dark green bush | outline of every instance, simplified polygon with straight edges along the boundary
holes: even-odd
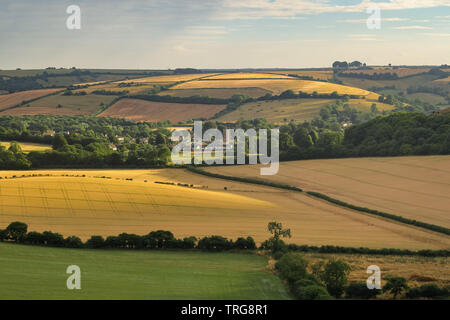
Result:
[[[426,284],[419,287],[409,289],[406,293],[406,297],[410,299],[423,298],[444,298],[449,296],[450,292],[448,288],[442,288],[438,286],[435,284]]]
[[[228,239],[221,236],[213,235],[215,236],[205,237],[199,240],[197,247],[198,249],[210,251],[221,251],[228,250],[232,248],[233,248],[233,244],[231,240],[228,240]]]
[[[375,289],[368,289],[367,284],[365,283],[353,283],[351,284],[345,288],[345,297],[351,299],[367,299],[374,298],[379,294],[381,293],[381,290]]]
[[[86,242],[86,246],[89,248],[98,249],[100,248],[104,248],[106,245],[106,243],[103,237],[101,236],[93,236]]]
[[[297,281],[305,278],[307,274],[306,268],[308,264],[307,260],[303,258],[300,254],[292,253],[285,253],[275,265],[276,270],[279,272],[281,278],[286,280],[291,284]]]
[[[84,246],[82,241],[79,237],[75,236],[68,236],[64,241],[64,246],[68,248],[81,248]]]

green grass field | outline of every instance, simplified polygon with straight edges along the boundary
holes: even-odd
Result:
[[[267,261],[265,257],[252,254],[228,253],[208,253],[192,251],[138,251],[49,248],[0,243],[0,299],[177,299],[290,299],[280,279],[266,270]],[[81,290],[68,290],[65,283],[70,275],[65,272],[69,265],[78,265],[81,269]]]

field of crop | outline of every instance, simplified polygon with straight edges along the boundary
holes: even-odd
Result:
[[[317,160],[283,162],[277,175],[264,177],[265,179],[300,187],[306,190],[319,192],[348,203],[382,211],[450,228],[449,210],[450,206],[450,156],[424,156],[420,157],[371,158]],[[226,166],[206,169],[221,174],[245,177],[256,177],[259,172],[258,166]]]
[[[237,121],[242,118],[242,119],[247,120],[259,118],[265,118],[268,122],[277,123],[288,122],[292,120],[297,122],[307,120],[311,120],[317,116],[318,116],[320,109],[329,104],[334,102],[336,100],[328,99],[285,99],[287,100],[267,101],[261,101],[248,103],[241,106],[236,110],[226,114],[217,119],[220,121]]]
[[[25,91],[9,94],[4,95],[0,95],[0,111],[17,105],[23,102],[47,95],[62,89],[43,89],[41,90],[31,90]]]
[[[134,99],[122,99],[100,114],[100,116],[106,116],[124,118],[139,121],[148,121],[155,122],[167,120],[171,121],[171,123],[177,123],[181,121],[186,121],[192,119],[209,118],[226,107],[222,105],[190,104],[156,102]]]
[[[397,74],[399,78],[401,78],[417,74],[424,73],[430,71],[430,68],[400,68],[396,69],[390,68],[374,68],[376,69],[366,70],[352,70],[344,71],[344,73],[357,73],[357,74],[361,73],[369,75],[372,75],[376,73],[379,74],[392,73]]]
[[[301,91],[310,93],[314,92],[330,94],[335,91],[339,94],[349,94],[366,96],[367,99],[377,99],[378,95],[362,89],[324,82],[301,80],[279,79],[260,79],[238,80],[208,80],[201,80],[186,82],[173,87],[172,89],[193,89],[216,88],[261,88],[270,91],[275,94],[279,94],[286,90]]]
[[[270,73],[251,73],[239,72],[237,73],[229,73],[223,74],[207,77],[207,79],[216,80],[229,80],[250,79],[291,79],[293,78],[285,75],[274,74]]]
[[[325,80],[333,78],[333,71],[331,70],[290,70],[286,71],[284,70],[282,71],[271,71],[267,73],[269,73],[283,75],[292,75],[303,76],[312,77],[315,79]]]
[[[435,257],[399,256],[373,255],[345,254],[330,254],[308,253],[302,253],[311,265],[319,261],[326,261],[333,258],[345,260],[352,268],[349,277],[349,282],[366,282],[368,275],[366,272],[367,267],[371,265],[375,265],[379,266],[381,271],[382,285],[383,287],[387,278],[394,276],[404,277],[408,281],[408,285],[414,287],[422,285],[426,283],[435,283],[441,286],[446,286],[450,285],[450,258],[446,257]]]
[[[21,148],[24,153],[28,153],[34,151],[43,151],[51,149],[52,147],[49,145],[35,143],[25,142],[18,142]],[[5,147],[8,148],[9,148],[10,144],[10,142],[6,142],[0,141],[0,145]]]
[[[127,91],[131,94],[139,94],[148,93],[158,85],[165,85],[169,83],[155,83],[149,84],[145,83],[141,83],[134,85],[125,87],[121,87],[116,83],[105,83],[107,84],[93,85],[89,86],[91,87],[77,89],[72,92],[76,93],[81,92],[85,92],[88,94],[92,94],[92,92],[102,90],[108,91],[119,92]]]
[[[408,98],[415,100],[413,99],[418,99],[424,102],[427,102],[433,104],[443,104],[447,103],[447,100],[443,97],[435,94],[429,93],[413,93],[415,94],[410,94],[409,93]]]
[[[339,207],[298,192],[211,178],[181,169],[162,169],[158,170],[80,170],[0,171],[0,224],[3,228],[11,222],[19,220],[29,224],[30,230],[42,231],[49,230],[66,235],[77,235],[84,239],[92,235],[116,235],[123,232],[141,234],[160,229],[172,231],[177,238],[192,235],[199,237],[216,234],[232,238],[250,235],[258,242],[268,239],[267,222],[277,220],[293,230],[291,242],[299,244],[320,245],[329,244],[347,246],[362,246],[376,248],[390,247],[414,249],[441,249],[450,247],[450,241],[447,236],[421,230]],[[162,184],[154,182],[168,182],[195,185],[191,187]],[[22,177],[34,175],[50,175],[48,176]]]
[[[280,279],[266,270],[267,261],[265,257],[252,254],[167,251],[142,251],[67,249],[36,247],[0,243],[0,299],[157,299],[250,299],[254,300],[277,299],[290,299]],[[75,264],[81,268],[81,290],[68,290],[66,286],[67,277],[66,268]]]
[[[373,87],[379,87],[394,86],[398,90],[406,91],[408,87],[413,86],[421,86],[427,84],[433,84],[433,82],[437,77],[434,75],[430,75],[419,75],[396,80],[377,80],[359,79],[343,77],[338,78],[343,81],[344,85],[367,90]]]
[[[101,108],[101,103],[106,105],[115,99],[115,96],[92,95],[78,96],[64,96],[60,94],[47,97],[40,99],[25,105],[18,108],[11,109],[1,112],[0,115],[33,115],[40,114],[63,115],[93,114]]]
[[[270,122],[277,123],[287,122],[292,120],[297,122],[301,122],[311,120],[318,116],[321,108],[336,101],[332,99],[287,99],[285,100],[261,101],[248,103],[241,106],[236,110],[222,116],[217,120],[222,121],[236,121],[242,118],[246,120],[258,118],[263,118]],[[347,103],[352,107],[365,112],[370,111],[371,105],[375,103],[379,111],[394,109],[392,105],[370,101],[363,99],[350,99]]]
[[[257,98],[265,95],[272,92],[267,90],[259,88],[239,88],[235,89],[221,88],[217,88],[215,89],[187,89],[167,90],[160,92],[159,95],[168,95],[180,97],[202,96],[206,96],[216,98],[230,98],[234,95],[239,94],[246,95],[253,98]]]
[[[213,76],[218,74],[216,73],[205,73],[201,74],[193,74],[171,75],[155,76],[149,77],[127,80],[115,82],[118,83],[173,83],[183,81],[189,81],[194,79],[198,79]]]

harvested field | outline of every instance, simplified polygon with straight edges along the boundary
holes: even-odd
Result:
[[[300,187],[308,191],[315,191],[354,205],[365,207],[450,228],[450,156],[427,156],[419,157],[413,157],[339,159],[296,161],[280,163],[280,169],[277,175],[263,177],[263,179]],[[259,177],[259,166],[225,166],[223,167],[208,168],[205,170],[226,175],[245,177]]]
[[[248,103],[241,106],[237,109],[218,118],[218,121],[237,121],[240,119],[249,120],[257,118],[265,118],[268,122],[277,123],[288,122],[292,120],[297,121],[311,120],[317,116],[318,116],[320,109],[329,104],[334,102],[336,100],[328,99],[285,99],[287,100],[269,101],[261,101]]]
[[[91,94],[95,91],[103,90],[107,91],[118,92],[128,91],[130,95],[131,94],[135,94],[148,93],[158,85],[164,85],[167,83],[161,83],[147,84],[143,83],[127,87],[120,87],[115,83],[106,83],[108,84],[97,85],[79,89],[72,91],[75,93],[82,92],[86,92],[87,94]]]
[[[263,96],[268,93],[271,93],[271,91],[259,88],[241,88],[235,89],[219,88],[214,89],[186,89],[168,90],[160,92],[159,95],[168,95],[180,97],[189,97],[198,95],[201,96],[206,96],[216,98],[230,98],[234,95],[239,94],[246,95],[253,98],[257,98]]]
[[[378,99],[378,95],[368,91],[357,88],[344,86],[336,84],[316,81],[279,79],[251,79],[247,80],[202,80],[183,83],[173,87],[172,89],[193,89],[216,88],[260,88],[271,91],[274,94],[279,94],[287,90],[300,91],[311,93],[315,92],[330,94],[335,91],[339,94],[347,94],[360,95],[364,96],[368,99]]]
[[[360,73],[368,75],[372,75],[376,73],[378,74],[382,74],[389,73],[397,74],[399,78],[410,76],[423,73],[430,71],[430,68],[400,68],[396,69],[390,68],[375,68],[377,69],[363,70],[350,70],[342,72],[345,73],[354,73],[358,74]]]
[[[237,73],[230,73],[212,76],[207,78],[207,79],[218,80],[230,80],[249,79],[291,79],[293,78],[285,75],[284,75],[268,73],[250,73],[241,72]]]
[[[67,235],[77,235],[85,239],[92,235],[115,235],[123,232],[141,234],[160,229],[172,231],[178,238],[190,235],[201,236],[216,234],[234,238],[245,235],[253,236],[258,243],[268,238],[267,223],[274,220],[281,222],[292,230],[292,243],[318,245],[328,244],[348,246],[363,246],[375,248],[391,247],[415,249],[439,249],[448,248],[450,244],[449,237],[406,226],[338,207],[297,192],[206,177],[179,169],[162,169],[158,170],[72,170],[4,171],[0,172],[0,222],[2,228],[11,222],[19,220],[28,223],[31,230],[41,231],[50,230]],[[188,187],[154,183],[155,181],[191,184],[195,187]],[[34,175],[52,174],[52,176],[20,177]]]
[[[286,75],[291,75],[303,76],[312,77],[315,79],[325,80],[333,78],[333,71],[331,70],[316,70],[318,71],[310,70],[301,71],[295,70],[290,70],[286,71],[285,70],[281,71],[272,71],[267,73]]]
[[[241,118],[247,120],[258,118],[263,118],[272,123],[280,123],[292,121],[301,122],[311,120],[318,116],[320,112],[320,109],[336,101],[332,99],[284,99],[286,100],[262,101],[248,103],[241,106],[236,110],[222,116],[217,120],[222,121],[237,121]],[[352,107],[365,112],[370,111],[371,105],[375,102],[364,99],[350,99],[347,103]],[[377,107],[379,111],[388,110],[392,110],[394,106],[382,103],[376,103]]]
[[[106,116],[124,118],[139,121],[146,121],[155,122],[167,120],[171,121],[173,123],[195,119],[203,118],[208,119],[227,106],[222,105],[188,104],[156,102],[135,99],[130,99],[126,98],[120,100],[99,115],[100,116]]]
[[[33,90],[23,91],[15,93],[3,95],[0,95],[0,111],[17,105],[23,102],[44,96],[61,90],[62,89],[42,89],[40,90]]]
[[[25,105],[18,108],[11,109],[1,112],[0,115],[35,115],[40,114],[63,115],[81,115],[92,114],[98,111],[101,107],[101,103],[106,105],[115,99],[115,96],[88,95],[82,96],[64,96],[60,94],[47,97],[40,99]]]
[[[167,83],[171,83],[183,81],[190,81],[190,80],[202,78],[217,75],[217,73],[205,73],[203,74],[194,74],[176,75],[172,75],[156,76],[141,78],[127,80],[115,82],[116,83],[159,83],[163,82]]]

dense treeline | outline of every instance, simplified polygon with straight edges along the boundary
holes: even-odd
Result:
[[[239,237],[235,240],[216,235],[201,237],[189,236],[178,240],[171,231],[161,230],[153,231],[145,235],[122,233],[116,236],[93,236],[84,242],[76,236],[69,236],[65,238],[60,234],[49,231],[40,232],[28,231],[28,225],[22,222],[12,222],[4,229],[0,229],[0,241],[43,246],[77,248],[104,249],[108,248],[115,249],[198,249],[208,251],[247,250],[269,250],[277,257],[277,252],[281,252],[330,253],[355,254],[380,255],[416,256],[433,257],[450,257],[450,250],[427,250],[413,251],[405,249],[386,248],[380,249],[375,249],[360,247],[345,247],[329,245],[317,246],[286,244],[281,240],[281,231],[272,231],[274,236],[265,241],[258,247],[252,237]]]
[[[101,236],[92,236],[84,243],[79,237],[71,236],[65,238],[60,234],[49,231],[39,232],[32,231],[28,233],[28,225],[21,222],[11,222],[4,231],[0,229],[0,242],[5,241],[31,245],[39,245],[43,246],[72,248],[111,249],[196,249],[208,251],[249,250],[257,250],[256,244],[252,237],[239,237],[234,241],[221,236],[216,235],[203,237],[199,239],[193,236],[176,239],[172,232],[163,230],[153,231],[146,235],[140,235],[123,233],[117,236],[109,236],[105,238]]]
[[[294,160],[322,158],[388,156],[425,155],[443,155],[450,154],[450,115],[428,115],[417,113],[410,113],[398,112],[390,115],[377,117],[367,122],[350,126],[343,132],[332,130],[337,129],[324,126],[318,121],[306,122],[302,124],[291,123],[280,127],[280,160]]]
[[[375,80],[395,80],[399,79],[399,77],[394,71],[393,73],[387,72],[378,73],[376,72],[372,74],[365,73],[361,72],[343,72],[339,73],[340,78],[341,77],[354,78],[362,79]]]

